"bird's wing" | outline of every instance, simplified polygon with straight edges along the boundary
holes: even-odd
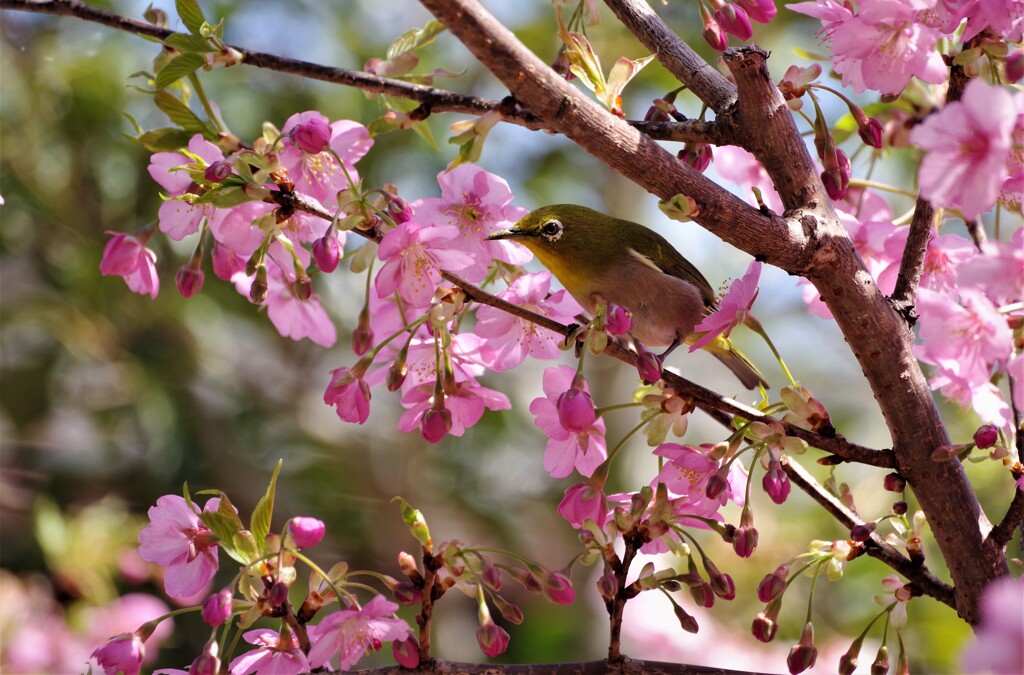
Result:
[[[668,245],[667,250],[663,248],[660,252],[660,259],[668,264],[659,266],[664,272],[682,279],[693,284],[699,291],[706,307],[710,310],[718,309],[714,292],[710,284],[700,271],[687,260],[672,246]]]

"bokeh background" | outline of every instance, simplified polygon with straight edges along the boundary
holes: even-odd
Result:
[[[187,301],[176,293],[172,278],[192,246],[154,236],[163,289],[156,301],[130,293],[120,279],[100,276],[97,266],[109,231],[129,233],[156,219],[160,191],[145,172],[150,154],[129,139],[128,113],[146,129],[167,124],[148,96],[128,86],[131,73],[149,68],[159,47],[138,37],[70,19],[4,12],[0,20],[0,376],[0,671],[74,673],[94,646],[160,612],[161,586],[131,552],[147,509],[162,494],[218,487],[246,514],[255,506],[278,459],[283,459],[274,526],[297,514],[325,520],[329,537],[312,553],[325,566],[338,560],[398,576],[396,555],[414,546],[390,498],[400,494],[425,512],[435,538],[508,548],[560,569],[579,550],[572,530],[553,510],[570,480],[552,480],[540,466],[545,438],[533,425],[528,403],[540,393],[541,362],[483,381],[511,396],[513,411],[486,417],[463,437],[432,446],[396,430],[398,399],[377,391],[370,420],[362,427],[341,422],[321,401],[328,370],[356,362],[347,340],[361,305],[364,279],[343,269],[316,284],[342,336],[332,349],[281,338],[260,311],[209,271],[203,293]],[[753,590],[760,577],[816,539],[846,538],[841,528],[799,492],[778,508],[755,489],[760,545],[751,561],[738,561],[723,543],[704,535],[706,548],[737,581],[738,598],[708,610],[692,610],[703,628],[697,637],[681,632],[666,601],[650,593],[627,610],[626,653],[639,657],[778,672],[804,621],[808,583],[796,584],[786,601],[777,642],[765,647],[748,634],[759,607]],[[502,124],[489,137],[479,165],[508,179],[519,206],[575,201],[662,230],[717,285],[742,274],[750,259],[693,225],[669,222],[651,197],[563,139]],[[280,2],[201,2],[208,17],[225,17],[228,43],[357,70],[402,32],[431,18],[413,1]],[[864,445],[886,447],[889,438],[871,395],[835,324],[808,315],[796,278],[766,268],[756,309],[796,376],[828,405],[839,432]],[[265,119],[279,125],[293,113],[316,108],[332,119],[373,120],[383,111],[361,92],[242,66],[202,74],[206,89],[237,136],[252,139]],[[575,568],[578,599],[572,607],[552,606],[526,593],[511,593],[528,617],[521,626],[506,626],[513,638],[504,663],[600,659],[606,648],[607,622],[593,586],[593,569]],[[430,122],[440,153],[409,132],[381,136],[359,167],[368,184],[394,183],[408,200],[439,194],[435,177],[456,154],[447,126],[464,117],[438,114]],[[818,583],[814,606],[822,672],[834,671],[838,657],[878,609],[871,599],[887,569],[870,559],[858,559],[840,583]],[[951,673],[969,632],[950,609],[926,599],[912,601],[906,639],[914,672]],[[440,67],[464,73],[438,86],[494,98],[506,92],[451,36],[444,35],[423,53],[422,71]],[[552,5],[545,0],[486,3],[542,57],[553,61],[559,47]],[[470,599],[452,594],[438,608],[435,653],[449,660],[484,660],[474,641],[475,609]],[[790,63],[808,64],[791,47],[822,51],[812,34],[819,25],[782,10],[770,27],[758,26],[757,40],[773,52],[770,66],[778,79]],[[185,667],[209,635],[195,615],[179,618],[150,667]],[[849,482],[862,516],[875,519],[887,512],[894,495],[881,491],[882,471],[843,467],[836,480]],[[628,401],[635,374],[612,359],[589,359],[587,370],[599,405]],[[678,86],[655,61],[625,91],[627,118],[641,118],[652,100]],[[605,11],[589,35],[608,67],[618,56],[644,57],[645,51]],[[728,372],[705,355],[678,355],[670,361],[687,376],[744,399]],[[655,463],[639,438],[628,447],[613,487],[634,490],[653,475]],[[980,464],[969,468],[987,512],[999,515],[1011,492],[1003,474]],[[657,10],[706,57],[695,3],[672,2]],[[767,350],[749,334],[736,337],[774,383],[783,381]],[[713,442],[723,436],[715,424],[696,413],[685,442]],[[978,420],[949,407],[945,410],[954,438],[968,439]],[[882,174],[909,186],[909,159],[894,152]],[[610,441],[636,424],[631,412],[608,417]],[[92,3],[139,19],[146,2]],[[875,626],[861,659],[866,671],[881,635]],[[830,476],[810,452],[803,463],[823,481]],[[682,94],[677,105],[691,117],[701,113],[694,100]],[[931,549],[932,570],[945,577],[944,565]],[[173,2],[159,0],[175,26]],[[225,564],[218,583],[233,575]],[[363,663],[388,663],[386,654]],[[910,203],[893,201],[897,214]]]

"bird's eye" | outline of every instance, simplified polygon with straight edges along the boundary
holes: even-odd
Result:
[[[560,237],[563,231],[563,226],[561,222],[555,219],[545,221],[541,228],[541,234],[550,241],[557,241]]]

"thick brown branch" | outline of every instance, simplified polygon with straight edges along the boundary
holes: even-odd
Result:
[[[739,671],[714,667],[640,660],[633,659],[624,656],[615,663],[600,661],[569,663],[528,664],[519,665],[458,663],[439,660],[435,660],[423,671],[442,675],[624,675],[760,675],[754,671]],[[352,671],[353,675],[409,675],[409,670],[396,666]]]
[[[953,588],[933,575],[927,568],[903,555],[876,533],[872,533],[866,544],[865,553],[881,561],[919,586],[924,593],[956,610]],[[791,481],[814,499],[848,529],[865,524],[862,520],[825,489],[794,459],[786,457],[783,462],[783,467]]]
[[[610,7],[617,17],[678,81],[684,84],[716,114],[722,114],[736,99],[736,89],[726,78],[697,54],[668,27],[644,0],[606,0],[606,4]]]

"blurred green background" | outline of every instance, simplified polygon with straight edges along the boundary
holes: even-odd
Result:
[[[332,350],[281,338],[259,310],[208,271],[203,293],[187,301],[174,290],[173,275],[192,245],[153,237],[163,288],[156,301],[130,293],[120,279],[100,276],[98,266],[107,231],[131,232],[156,219],[160,191],[145,172],[150,154],[123,136],[131,131],[125,111],[147,128],[167,125],[148,97],[127,86],[132,72],[149,69],[159,47],[140,38],[73,19],[4,12],[0,50],[0,313],[0,666],[6,672],[64,672],[113,632],[95,634],[96,613],[119,593],[163,594],[150,572],[129,554],[147,510],[160,495],[209,488],[225,490],[245,515],[253,508],[278,458],[284,459],[274,526],[297,514],[325,520],[329,536],[313,553],[324,566],[339,560],[398,576],[396,555],[414,547],[390,498],[399,493],[425,512],[436,539],[510,548],[558,569],[577,552],[574,532],[553,511],[570,479],[554,481],[541,468],[544,440],[526,408],[540,392],[541,362],[484,381],[512,398],[512,412],[488,415],[462,438],[430,446],[393,428],[401,410],[396,397],[375,391],[372,416],[364,427],[343,423],[320,401],[329,370],[356,361],[346,340],[361,305],[363,279],[340,270],[317,285],[342,337]],[[752,591],[760,577],[816,539],[845,538],[842,530],[800,493],[779,509],[755,489],[760,546],[752,561],[737,561],[725,544],[703,536],[720,567],[736,577],[738,598],[709,610],[692,610],[703,628],[697,637],[682,633],[663,599],[650,597],[628,610],[626,651],[636,657],[780,672],[803,623],[806,582],[788,598],[778,639],[768,648],[749,636],[750,621],[760,608]],[[669,223],[650,197],[563,139],[500,125],[488,139],[480,166],[509,180],[519,206],[571,201],[650,224],[668,235],[716,286],[743,273],[749,259],[692,224]],[[202,3],[208,17],[226,17],[228,43],[356,70],[406,29],[424,24],[430,16],[412,1]],[[801,381],[826,403],[840,432],[863,444],[885,448],[889,439],[863,378],[834,325],[808,315],[794,278],[769,268],[755,309]],[[309,109],[370,123],[382,110],[358,91],[241,66],[201,74],[207,90],[238,137],[252,139],[265,119],[280,126],[289,115]],[[551,606],[523,592],[510,597],[524,607],[526,622],[508,628],[513,638],[505,663],[601,659],[606,647],[606,620],[593,587],[593,569],[575,569],[578,599],[572,607]],[[440,154],[409,132],[381,136],[358,168],[370,186],[393,182],[407,199],[438,195],[435,176],[456,154],[447,126],[464,117],[438,114],[430,120]],[[833,671],[838,657],[877,609],[871,600],[887,570],[871,559],[858,559],[841,583],[819,583],[814,606],[822,672]],[[925,599],[912,602],[906,638],[915,672],[951,672],[968,631],[948,608]],[[438,67],[466,73],[438,86],[497,99],[505,92],[452,37],[445,35],[423,52],[422,72]],[[483,661],[474,639],[475,607],[462,595],[446,597],[436,615],[435,654],[451,660]],[[541,57],[553,61],[559,46],[550,2],[487,2]],[[774,52],[770,67],[777,78],[796,58],[789,45],[821,50],[811,35],[818,25],[783,11],[755,37]],[[197,616],[181,618],[154,662],[161,667],[185,667],[209,635]],[[587,373],[601,405],[629,400],[635,375],[617,361],[590,359]],[[881,471],[843,468],[838,477],[850,483],[863,517],[886,514],[893,495],[881,492]],[[676,84],[655,61],[626,91],[626,116],[635,119]],[[646,53],[606,12],[589,34],[607,67],[620,55],[638,58]],[[701,354],[673,357],[684,375],[736,395],[729,373]],[[653,475],[655,463],[640,440],[628,449],[614,488],[634,490]],[[706,57],[695,3],[673,2],[657,10]],[[971,467],[988,513],[1000,515],[1010,487],[987,465]],[[49,649],[65,624],[77,647],[28,667],[11,654]],[[775,383],[782,378],[764,347],[745,334],[739,340]],[[685,442],[713,442],[722,436],[717,427],[697,413]],[[977,421],[948,409],[954,438],[967,439]],[[94,3],[139,19],[146,2]],[[627,412],[608,420],[610,441],[636,423]],[[803,462],[823,481],[828,475],[811,452]],[[679,107],[690,116],[700,114],[692,98],[680,97]],[[155,3],[180,27],[168,1]],[[944,566],[933,552],[932,570],[944,577]],[[870,664],[877,642],[860,659]]]

